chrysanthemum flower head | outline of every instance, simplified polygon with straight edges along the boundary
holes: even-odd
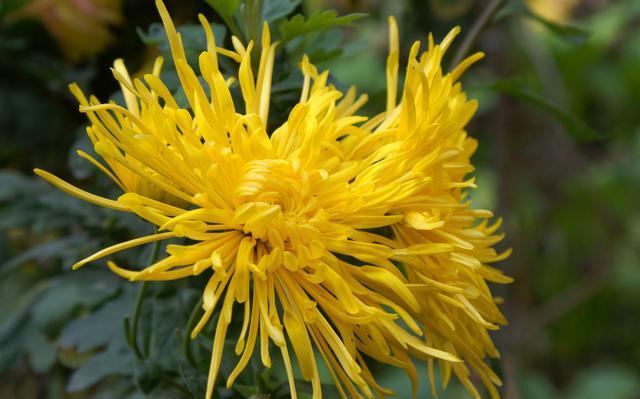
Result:
[[[233,51],[217,47],[208,21],[200,17],[209,44],[198,60],[204,87],[185,57],[181,40],[161,0],[157,4],[166,30],[178,76],[190,108],[181,108],[156,73],[132,81],[117,64],[114,75],[123,87],[127,107],[84,99],[77,88],[72,88],[91,121],[97,152],[108,166],[94,162],[126,191],[116,201],[89,194],[43,171],[36,172],[62,189],[88,201],[135,214],[158,227],[158,233],[109,247],[74,265],[79,266],[134,246],[175,237],[187,237],[191,244],[166,246],[167,257],[140,270],[128,270],[108,261],[111,271],[131,280],[209,279],[203,294],[203,315],[192,334],[195,338],[219,307],[206,396],[211,398],[220,367],[228,327],[235,316],[243,321],[235,350],[240,359],[226,381],[229,388],[257,350],[265,367],[271,366],[270,342],[284,359],[292,396],[296,397],[292,357],[296,358],[301,376],[312,383],[314,399],[322,397],[318,363],[322,358],[343,397],[390,396],[393,392],[377,384],[367,364],[372,360],[405,369],[416,391],[419,378],[413,361],[428,361],[432,383],[434,362],[440,365],[445,386],[453,372],[475,397],[480,395],[470,381],[470,368],[475,371],[493,397],[500,380],[483,361],[498,354],[487,332],[505,323],[486,282],[508,283],[509,279],[487,264],[507,257],[491,248],[503,238],[495,233],[499,223],[488,224],[492,212],[471,209],[465,190],[474,187],[470,158],[477,145],[463,130],[478,106],[463,93],[458,78],[481,54],[469,57],[450,73],[443,73],[439,63],[458,31],[454,30],[438,45],[431,38],[424,53],[417,42],[410,50],[403,92],[397,98],[399,50],[396,22],[390,19],[390,53],[387,63],[388,96],[385,111],[370,119],[356,114],[367,99],[351,89],[344,94],[328,83],[328,71],[319,72],[305,56],[301,62],[304,82],[299,100],[283,124],[268,132],[271,81],[276,47],[265,24],[259,50],[252,41],[246,46],[233,37]],[[217,65],[221,55],[239,63],[237,78],[225,78]],[[235,105],[229,88],[238,82],[244,103]],[[151,186],[124,183],[120,169]],[[251,53],[261,51],[257,71],[252,70]],[[236,302],[245,308],[241,315],[233,314]]]

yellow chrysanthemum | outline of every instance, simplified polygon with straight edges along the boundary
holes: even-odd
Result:
[[[456,28],[438,45],[430,38],[427,51],[419,55],[419,42],[411,48],[402,98],[397,102],[399,51],[397,25],[390,19],[390,52],[387,63],[388,93],[386,111],[370,119],[356,115],[367,96],[357,97],[353,87],[345,95],[328,83],[328,72],[318,72],[305,56],[300,64],[305,78],[300,99],[284,123],[272,132],[267,131],[272,73],[277,43],[271,43],[268,25],[264,25],[257,76],[251,66],[252,41],[246,46],[233,37],[234,51],[216,47],[210,24],[200,16],[209,46],[199,57],[199,69],[207,87],[203,87],[186,59],[180,38],[162,2],[156,1],[165,26],[178,76],[190,107],[181,109],[156,73],[132,81],[119,61],[113,73],[122,86],[128,108],[86,99],[74,85],[72,89],[92,124],[89,130],[97,151],[110,169],[90,159],[126,191],[116,201],[89,194],[41,170],[35,172],[63,190],[95,204],[134,213],[158,227],[159,233],[111,246],[76,264],[74,268],[128,248],[173,237],[186,237],[195,243],[166,246],[168,256],[138,272],[107,262],[112,271],[131,280],[171,280],[211,273],[203,295],[203,316],[191,334],[194,338],[209,320],[220,302],[221,309],[216,325],[206,397],[212,396],[235,303],[243,304],[242,327],[235,350],[240,360],[226,381],[229,388],[246,366],[258,344],[262,363],[270,368],[270,341],[280,351],[286,367],[292,398],[296,398],[291,348],[304,378],[312,383],[314,399],[322,396],[317,361],[322,357],[343,397],[389,396],[394,393],[378,385],[366,364],[365,357],[406,370],[415,391],[419,380],[413,359],[428,361],[432,385],[434,361],[439,361],[445,386],[453,372],[475,397],[480,396],[470,381],[470,368],[474,370],[494,398],[500,380],[484,362],[485,356],[499,356],[487,332],[505,323],[486,282],[508,283],[509,279],[487,264],[507,257],[491,248],[503,238],[495,232],[500,222],[488,225],[491,212],[471,209],[464,190],[475,185],[466,175],[473,170],[469,160],[477,145],[463,130],[478,106],[466,98],[457,78],[483,54],[472,55],[447,75],[440,69],[441,58],[458,32]],[[218,67],[218,54],[239,62],[238,82],[244,103],[238,111],[229,90],[235,79],[225,79]],[[128,185],[123,175],[137,181]]]
[[[65,56],[74,62],[85,56],[98,53],[112,41],[113,36],[109,30],[110,26],[121,22],[121,0],[32,0],[13,17],[31,17],[39,20],[58,43]]]

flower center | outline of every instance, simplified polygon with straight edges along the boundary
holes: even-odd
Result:
[[[235,208],[234,224],[242,228],[244,233],[264,242],[269,246],[284,249],[296,248],[301,244],[309,243],[313,240],[319,238],[320,233],[314,227],[309,224],[309,220],[317,211],[317,201],[313,200],[313,194],[307,171],[299,172],[295,166],[290,161],[278,159],[268,159],[250,161],[245,164],[244,171],[236,185],[233,198]]]
[[[303,192],[309,187],[304,187],[305,180],[298,174],[289,161],[277,159],[252,160],[245,164],[244,171],[235,189],[234,196],[234,205],[238,208],[247,202],[262,202],[280,206],[284,212],[294,211],[304,203]]]

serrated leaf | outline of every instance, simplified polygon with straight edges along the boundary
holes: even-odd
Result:
[[[32,370],[38,373],[46,373],[53,365],[57,358],[57,348],[54,342],[50,341],[43,333],[34,329],[29,329],[29,332],[25,338],[25,347],[29,357],[29,360]]]
[[[31,309],[33,323],[43,329],[55,329],[63,323],[79,308],[83,306],[89,308],[94,307],[113,295],[118,289],[117,279],[108,272],[88,271],[75,272],[68,274],[63,274],[60,279],[51,281],[50,287],[45,294],[41,296]]]
[[[280,36],[280,40],[285,43],[297,37],[309,34],[310,33],[322,31],[340,26],[348,25],[365,16],[366,14],[357,13],[349,14],[338,18],[336,10],[328,10],[314,13],[306,19],[300,13],[290,19],[282,21],[279,25]]]
[[[137,32],[141,40],[146,44],[150,46],[156,46],[160,52],[165,58],[165,61],[171,61],[169,43],[163,25],[159,23],[152,23],[146,31],[138,28]],[[206,47],[206,37],[200,24],[185,24],[176,28],[182,39],[185,52],[194,51],[202,52]],[[217,46],[223,46],[224,41],[227,31],[225,26],[215,23],[210,23],[215,36]]]
[[[34,192],[36,188],[33,183],[33,180],[29,179],[23,175],[15,171],[9,170],[4,170],[0,172],[0,201],[8,201],[15,200],[18,196],[29,193]]]
[[[233,390],[236,392],[244,398],[253,398],[258,394],[258,390],[257,387],[240,384],[234,384]]]
[[[239,0],[205,0],[207,4],[209,4],[220,16],[224,18],[228,18],[232,17],[235,12],[239,8],[241,1]]]
[[[524,82],[518,79],[502,79],[489,86],[489,88],[515,97],[521,100],[537,106],[553,115],[563,126],[568,133],[575,138],[582,141],[591,141],[601,139],[602,135],[589,127],[586,123],[577,117],[572,113],[563,109],[555,103],[529,88]]]
[[[268,22],[272,22],[284,17],[285,17],[294,11],[296,7],[300,4],[301,0],[267,0],[263,6],[262,13],[262,19]]]
[[[109,343],[116,337],[123,334],[122,327],[122,320],[126,314],[130,313],[133,306],[133,297],[129,296],[121,296],[116,299],[107,303],[98,310],[83,318],[77,319],[66,325],[62,331],[59,338],[59,343],[64,347],[73,347],[79,352],[83,352],[100,347]]]
[[[70,249],[87,241],[88,237],[81,235],[77,235],[42,243],[36,245],[9,260],[0,267],[0,275],[5,275],[25,263],[32,260],[42,261],[48,258],[62,255],[66,252],[70,251]]]
[[[33,303],[39,299],[43,293],[50,285],[48,281],[42,281],[30,289],[18,298],[17,298],[12,310],[4,319],[0,325],[0,342],[5,341],[10,335],[26,318]]]
[[[180,83],[175,70],[168,40],[163,25],[159,23],[152,23],[146,31],[138,28],[137,32],[142,41],[147,45],[156,47],[158,51],[165,61],[165,66],[162,71],[160,77],[168,89],[175,95],[177,91],[181,89]],[[190,65],[198,65],[198,57],[206,48],[206,37],[200,24],[185,24],[176,28],[181,36],[187,60]],[[217,46],[223,47],[227,31],[225,26],[217,23],[211,23],[212,28]],[[182,104],[180,96],[176,99],[181,106],[187,106],[186,98],[182,92],[181,97],[185,100]],[[221,66],[225,64],[226,60],[220,59]]]
[[[145,44],[151,46],[156,46],[162,43],[167,40],[166,34],[163,25],[160,23],[153,23],[149,25],[146,31],[142,28],[138,27],[136,31],[141,41]]]
[[[46,189],[36,198],[34,198],[38,206],[42,206],[46,207],[48,211],[58,211],[63,212],[65,217],[75,216],[82,217],[85,223],[99,215],[102,210],[96,212],[96,206],[69,195],[46,183],[42,182],[42,184],[47,184]]]

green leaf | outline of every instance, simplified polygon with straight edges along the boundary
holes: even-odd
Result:
[[[285,17],[294,11],[296,7],[300,4],[301,0],[266,0],[262,10],[262,19],[268,22],[272,22],[284,17]]]
[[[382,64],[378,63],[378,59],[369,52],[363,52],[363,53],[331,63],[331,70],[332,76],[336,78],[339,82],[347,82],[354,85],[364,92],[374,93],[385,89],[385,81],[377,77],[383,76],[385,72]],[[315,57],[316,53],[311,54]]]
[[[563,126],[568,133],[576,139],[582,141],[590,141],[602,139],[602,135],[598,132],[592,129],[583,121],[570,112],[563,109],[555,103],[529,88],[521,79],[506,79],[498,80],[487,88],[507,94],[534,105],[548,112],[556,118]]]
[[[40,262],[49,258],[61,255],[69,251],[74,247],[87,241],[87,236],[71,236],[60,239],[46,242],[38,244],[32,247],[18,255],[10,259],[0,267],[0,277],[12,271],[16,268],[31,260],[36,260]]]
[[[259,393],[257,388],[255,386],[251,386],[240,384],[234,384],[234,385],[233,389],[243,398],[253,398]]]
[[[4,374],[13,367],[18,360],[21,356],[23,351],[22,342],[21,340],[17,340],[17,342],[11,342],[11,345],[5,344],[3,342],[3,346],[0,352],[0,374]]]
[[[280,40],[285,43],[297,37],[312,33],[326,30],[340,26],[348,25],[365,16],[367,14],[357,13],[349,14],[338,18],[336,10],[328,10],[314,13],[305,20],[304,15],[298,14],[291,18],[283,21],[279,24]]]
[[[13,306],[13,310],[6,316],[0,325],[0,342],[5,341],[11,334],[25,319],[27,317],[32,304],[40,298],[43,293],[50,285],[48,281],[42,281],[30,289],[18,298]]]
[[[152,392],[159,384],[161,376],[161,371],[157,365],[152,362],[142,362],[140,366],[136,368],[136,375],[135,375],[138,387],[144,394],[148,394]]]
[[[133,360],[132,355],[128,350],[121,348],[116,349],[110,349],[91,358],[73,373],[69,381],[67,388],[68,392],[75,392],[83,390],[90,387],[106,377],[112,375],[130,375],[133,371]]]
[[[28,354],[31,367],[36,373],[46,373],[53,365],[57,358],[57,348],[54,342],[50,341],[43,333],[34,329],[30,329],[25,338],[26,340],[24,345]]]
[[[68,164],[70,170],[74,178],[79,180],[86,179],[95,174],[98,169],[85,159],[77,155],[77,151],[81,150],[97,159],[100,159],[96,155],[91,142],[83,127],[78,129],[76,140],[69,151]],[[118,103],[123,105],[124,101]]]
[[[191,65],[197,65],[197,57],[206,47],[206,36],[200,24],[184,24],[176,28],[181,37],[187,58]],[[147,31],[138,28],[137,32],[141,40],[146,44],[150,46],[156,46],[166,61],[172,61],[169,43],[163,25],[159,23],[154,23],[149,26]],[[216,44],[218,46],[223,46],[227,31],[225,26],[217,23],[210,23],[211,27],[214,33]]]
[[[640,391],[640,376],[630,369],[616,366],[598,366],[582,372],[576,379],[566,398],[571,399],[598,399],[602,398],[613,399],[635,399]]]
[[[12,170],[4,170],[0,172],[0,201],[10,201],[15,200],[18,196],[35,192],[36,191],[32,180],[29,179],[17,172]]]
[[[61,326],[79,307],[93,308],[108,298],[114,295],[118,288],[118,279],[108,272],[84,270],[86,271],[62,274],[58,280],[50,281],[50,286],[46,293],[40,297],[37,303],[32,307],[31,312],[33,323],[43,329],[55,329]]]
[[[226,19],[232,17],[239,7],[242,0],[205,0],[220,16]]]
[[[108,302],[98,310],[92,313],[86,317],[77,319],[66,325],[60,334],[59,341],[60,345],[64,347],[73,347],[79,352],[83,352],[103,346],[112,341],[116,336],[124,334],[121,327],[123,317],[130,312],[133,305],[133,296],[120,296],[118,299]]]
[[[175,93],[182,89],[176,73],[167,36],[162,24],[158,23],[152,23],[146,31],[138,28],[137,32],[142,41],[147,45],[156,47],[158,51],[165,61],[165,66],[161,73],[161,78],[167,87],[175,96],[177,95],[176,101],[182,106],[187,106],[186,98],[183,93]],[[183,24],[176,29],[180,33],[188,63],[191,65],[199,65],[198,57],[207,47],[205,34],[200,24]],[[217,23],[210,23],[215,36],[216,46],[223,47],[227,31],[225,26]],[[223,67],[225,60],[221,57],[220,62]]]
[[[368,57],[370,59],[375,59],[376,64],[378,59],[370,52],[364,51],[369,47],[364,39],[355,39],[345,43],[343,34],[339,30],[333,29],[313,34],[308,35],[303,38],[298,38],[291,41],[287,44],[287,50],[290,61],[296,64],[303,54],[307,54],[313,64],[322,69],[328,69],[332,71],[332,76],[337,77],[333,73],[333,68],[340,63],[350,65],[351,62],[358,58]],[[348,82],[357,86],[360,90],[367,91],[370,80],[362,87],[358,85],[363,79],[357,81],[343,80],[341,82]],[[373,80],[380,80],[377,75]],[[383,68],[381,73],[384,74]]]
[[[140,392],[134,392],[133,382],[128,379],[120,379],[111,381],[107,384],[102,384],[95,390],[91,390],[91,399],[111,399],[115,398],[128,399],[151,399]],[[67,396],[61,396],[59,399],[65,398]]]
[[[48,346],[45,338],[41,339],[35,335],[42,335],[29,320],[29,310],[32,305],[47,287],[49,282],[36,280],[32,276],[28,277],[20,273],[16,273],[0,279],[0,302],[12,305],[0,308],[0,375],[9,369],[26,353],[33,352],[30,361],[33,370],[44,371],[50,364],[50,351],[41,354],[36,347],[41,349]],[[54,358],[56,353],[53,347]]]
[[[546,375],[530,372],[522,375],[518,381],[519,388],[523,399],[554,399],[559,398],[559,395],[552,383]]]

